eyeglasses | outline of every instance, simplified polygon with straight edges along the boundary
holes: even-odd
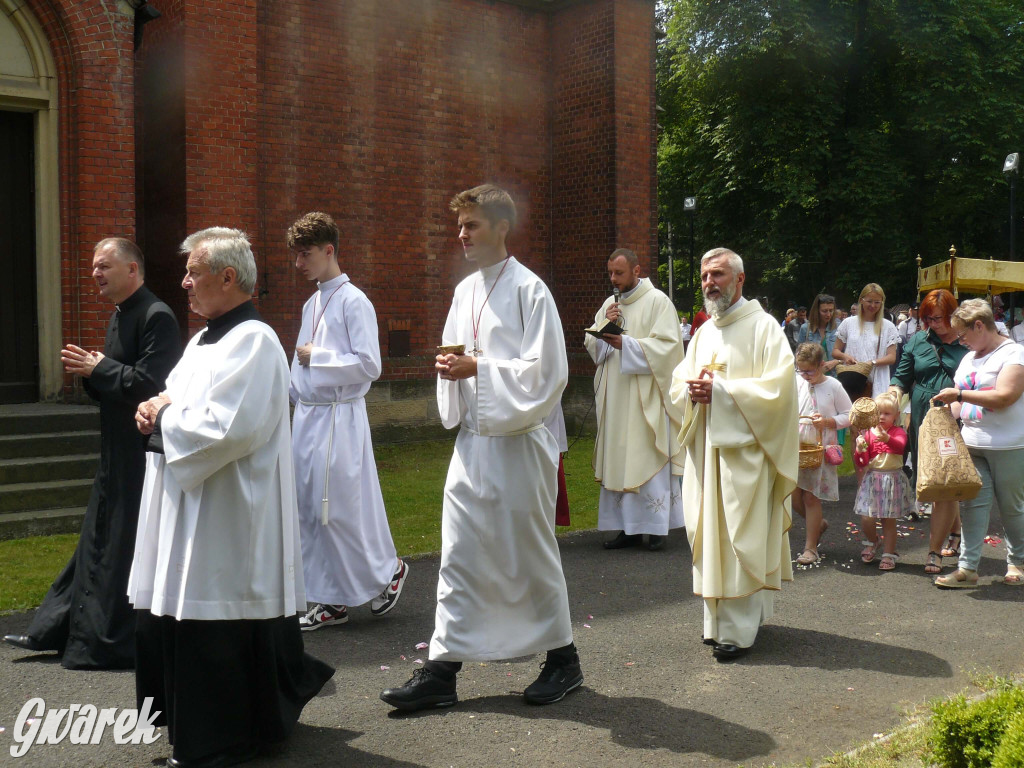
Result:
[[[926,316],[921,319],[927,320],[930,323],[939,323],[946,322],[948,319],[944,316]]]
[[[802,376],[807,377],[811,377],[817,374],[818,370],[817,368],[813,369],[803,369],[797,368],[797,373]]]

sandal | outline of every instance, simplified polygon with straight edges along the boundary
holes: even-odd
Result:
[[[886,571],[890,571],[895,569],[897,560],[899,559],[899,553],[883,553],[880,560],[879,570]]]
[[[960,553],[961,534],[957,533],[958,534],[950,534],[947,540],[945,548],[943,547],[940,554],[944,557],[959,557]]]
[[[808,548],[806,548],[796,559],[797,564],[802,565],[808,565],[816,563],[820,560],[820,556],[816,550]]]
[[[866,564],[868,564],[874,561],[880,548],[882,543],[880,540],[873,542],[866,540],[861,542],[864,548],[860,554],[861,561]]]
[[[976,571],[968,571],[958,568],[957,570],[945,576],[940,576],[935,579],[933,583],[941,589],[948,589],[969,588],[976,587],[978,583],[978,575]]]
[[[933,575],[941,573],[942,567],[942,557],[941,553],[933,551],[928,552],[928,559],[924,569],[925,573]]]
[[[1024,570],[1020,567],[1012,564],[1008,564],[1006,573],[1002,583],[1006,585],[1017,586],[1024,584]]]

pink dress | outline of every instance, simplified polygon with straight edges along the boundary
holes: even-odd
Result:
[[[854,451],[854,463],[859,467],[867,467],[867,471],[858,491],[854,507],[854,514],[875,518],[901,518],[916,509],[914,492],[907,477],[902,470],[904,452],[906,448],[908,437],[904,429],[894,425],[889,430],[889,439],[887,443],[877,437],[873,429],[862,433],[868,444],[866,451]]]

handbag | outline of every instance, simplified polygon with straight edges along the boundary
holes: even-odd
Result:
[[[833,466],[837,466],[842,464],[844,460],[843,446],[839,444],[830,444],[825,446],[824,453],[824,459],[826,463]]]
[[[924,502],[969,500],[977,496],[982,486],[982,481],[949,407],[945,405],[935,404],[927,411],[918,433],[918,458],[916,491],[918,500]]]

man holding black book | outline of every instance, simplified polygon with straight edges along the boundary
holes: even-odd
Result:
[[[621,327],[621,333],[586,334],[584,344],[597,366],[595,385],[598,429],[593,462],[595,477],[601,484],[598,527],[602,530],[618,530],[618,534],[603,544],[607,550],[639,545],[646,533],[648,550],[660,549],[669,530],[683,525],[680,485],[682,466],[678,438],[681,419],[668,398],[672,373],[684,356],[679,322],[672,301],[646,278],[641,278],[638,256],[628,249],[616,249],[608,260],[608,272],[614,291],[597,312],[593,329],[604,330],[610,321]]]

